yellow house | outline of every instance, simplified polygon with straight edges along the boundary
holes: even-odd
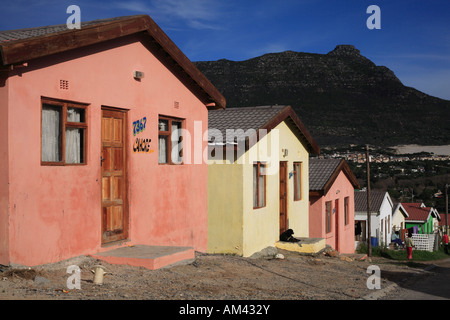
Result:
[[[288,229],[293,229],[295,237],[309,237],[309,153],[319,154],[320,150],[313,138],[290,106],[264,106],[262,107],[232,108],[221,110],[211,110],[208,114],[208,137],[209,141],[208,160],[208,239],[207,252],[212,253],[223,253],[240,255],[247,257],[269,246],[274,246],[279,239],[280,234]]]

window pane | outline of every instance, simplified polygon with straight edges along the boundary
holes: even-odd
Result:
[[[264,207],[265,205],[265,185],[264,180],[265,182],[265,176],[261,174],[260,176],[259,174],[259,207]],[[263,169],[262,166],[259,168]]]
[[[69,107],[68,109],[67,107],[67,122],[75,122],[84,123],[85,121],[85,110],[83,109],[77,108],[73,108]]]
[[[182,131],[181,122],[173,121],[172,122],[171,133],[172,151],[171,149],[172,155],[172,162],[176,163],[178,164],[182,162],[181,152],[182,150],[182,142],[181,144]]]
[[[166,131],[166,133],[169,129],[169,125],[168,120],[159,120],[159,131]]]
[[[349,211],[348,213],[349,207],[348,208],[349,204],[349,197],[345,197],[347,198],[344,198],[344,213],[345,225],[347,225],[349,221],[349,216],[348,218]]]
[[[260,175],[266,175],[266,165],[264,164],[260,164]]]
[[[258,192],[257,188],[258,170],[258,165],[254,164],[253,167],[253,207],[258,207]]]
[[[158,145],[159,149],[159,162],[160,164],[164,164],[167,163],[168,158],[167,160],[168,141],[168,136],[159,136],[159,141]]]
[[[71,164],[77,164],[84,163],[84,129],[74,128],[66,128],[65,133],[65,162]]]
[[[326,233],[331,232],[331,202],[326,202],[325,206],[326,214]]]
[[[57,106],[49,105],[44,104],[42,108],[42,161],[49,162],[60,162],[61,160],[61,107]]]
[[[300,168],[300,164],[296,163],[295,165],[294,163],[295,177],[295,182],[294,180],[295,186],[295,200],[300,200],[301,198],[301,177]]]

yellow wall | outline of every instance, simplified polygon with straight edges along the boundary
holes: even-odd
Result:
[[[394,228],[394,226],[397,231],[401,228],[401,226],[405,227],[405,219],[400,209],[396,208],[396,209],[392,217],[392,228]]]
[[[288,227],[294,230],[294,237],[309,237],[309,154],[285,121],[278,126],[262,139],[239,159],[239,164],[208,164],[208,253],[235,253],[246,257],[269,246],[275,246],[275,242],[279,240],[279,161],[288,161]],[[267,162],[268,174],[266,178],[266,206],[258,209],[253,209],[253,161],[260,161]],[[294,201],[294,180],[292,175],[289,179],[289,173],[293,172],[293,162],[302,162],[302,200]],[[288,155],[284,157],[281,149],[288,149]]]
[[[242,165],[231,164],[224,161],[219,164],[208,164],[208,240],[207,253],[222,253],[242,255],[243,231],[242,202],[243,204]]]
[[[244,170],[244,236],[244,256],[248,256],[268,246],[274,246],[279,239],[279,161],[288,161],[288,228],[293,229],[296,237],[309,237],[309,155],[306,149],[286,123],[282,122],[256,145],[248,151],[246,155],[250,160],[268,161],[269,174],[267,178],[266,193],[266,207],[258,209],[253,209],[253,174],[252,161],[245,161]],[[294,180],[292,175],[289,179],[289,173],[293,172],[293,162],[302,162],[302,200],[294,201]],[[288,154],[285,158],[282,153],[283,148],[288,150]]]

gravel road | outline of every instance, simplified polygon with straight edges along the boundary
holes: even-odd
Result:
[[[384,258],[372,258],[360,260],[361,256],[328,256],[323,253],[315,256],[305,256],[282,250],[277,251],[283,255],[285,259],[276,259],[272,256],[265,256],[254,259],[227,255],[213,255],[197,253],[195,261],[189,264],[173,266],[153,271],[143,268],[124,265],[113,265],[84,256],[53,264],[31,268],[9,267],[2,267],[0,274],[0,299],[29,300],[186,300],[347,300],[366,299],[376,291],[379,295],[385,289],[414,275],[426,273],[420,266],[412,268],[401,262],[394,263]],[[381,271],[381,290],[368,290],[367,281],[371,275],[367,271],[369,266],[377,265]],[[69,265],[77,265],[81,271],[80,289],[68,289],[68,279],[72,274],[66,273]],[[93,284],[93,266],[100,263],[110,272],[104,276],[103,285]]]

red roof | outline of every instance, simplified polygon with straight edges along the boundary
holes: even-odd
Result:
[[[407,212],[409,216],[409,217],[405,218],[405,220],[422,221],[427,221],[430,214],[430,213],[433,209],[429,207],[422,207],[422,203],[401,203]]]

